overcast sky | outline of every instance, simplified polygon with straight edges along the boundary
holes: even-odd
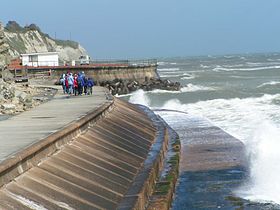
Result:
[[[0,20],[5,24],[10,20],[14,20],[23,26],[34,23],[40,27],[43,32],[60,39],[71,39],[80,43],[93,58],[152,58],[182,56],[205,55],[260,52],[280,52],[280,0],[98,0],[49,0],[45,1],[35,0],[1,0]]]

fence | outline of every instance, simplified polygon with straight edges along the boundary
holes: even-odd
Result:
[[[122,60],[104,59],[98,59],[96,60],[90,60],[90,65],[100,65],[104,64],[111,65],[118,65],[135,66],[142,66],[153,65],[157,65],[157,61],[156,59],[152,59],[134,60]],[[76,65],[78,63],[79,65],[79,61],[76,61]]]

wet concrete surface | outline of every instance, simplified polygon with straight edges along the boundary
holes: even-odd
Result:
[[[248,174],[247,167],[247,163],[244,145],[239,141],[219,128],[214,126],[209,122],[202,118],[198,118],[187,115],[184,119],[184,126],[175,129],[181,138],[182,150],[180,166],[180,174],[176,189],[175,196],[172,206],[172,210],[186,210],[205,209],[237,209],[243,206],[237,202],[233,203],[226,197],[230,198],[234,197],[234,191],[245,180]]]
[[[208,210],[220,209],[225,210],[275,210],[280,209],[279,205],[275,205],[270,203],[257,203],[248,201],[237,196],[234,191],[245,183],[248,177],[248,172],[246,168],[238,167],[232,167],[232,168],[216,170],[198,171],[187,171],[181,172],[179,182],[177,186],[176,192],[176,196],[172,206],[172,210],[195,210],[199,209]]]
[[[227,169],[200,171],[187,171],[181,172],[179,182],[176,191],[176,195],[173,205],[172,210],[186,209],[190,210],[201,209],[234,209],[239,208],[243,206],[243,202],[239,199],[235,201],[231,201],[230,197],[231,198],[235,197],[232,192],[232,190],[238,187],[243,181],[246,177],[246,170],[243,168],[234,167],[234,168]]]

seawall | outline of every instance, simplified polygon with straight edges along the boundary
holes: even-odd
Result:
[[[0,208],[7,209],[98,209],[143,209],[147,206],[149,197],[153,190],[155,181],[161,171],[168,146],[168,132],[163,122],[154,115],[153,119],[146,113],[138,107],[117,99],[111,99],[98,108],[90,111],[83,117],[21,150],[0,163]]]
[[[29,66],[27,69],[23,69],[23,71],[27,71],[29,77],[41,75],[47,75],[51,69],[51,74],[54,79],[58,80],[62,73],[66,73],[68,70],[75,74],[82,71],[89,77],[93,77],[96,82],[98,83],[106,81],[112,81],[115,79],[120,79],[128,81],[132,81],[135,80],[141,82],[151,78],[159,78],[157,71],[157,63],[155,62],[151,63],[148,59],[147,63],[141,64],[119,64],[110,63],[106,64],[81,65],[75,66],[41,67],[34,68]]]

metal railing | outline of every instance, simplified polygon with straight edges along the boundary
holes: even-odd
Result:
[[[90,60],[90,64],[94,65],[95,64],[99,65],[102,64],[120,65],[133,66],[142,66],[153,65],[157,65],[157,60],[155,59],[151,59],[133,60],[122,60],[104,59],[99,59],[95,60]],[[78,63],[79,65],[79,61],[76,61],[76,65]]]
[[[60,63],[56,61],[31,61],[29,62],[25,62],[21,65],[29,67],[34,67],[49,66],[56,66],[60,65]]]
[[[120,66],[135,66],[133,67],[142,66],[151,66],[151,65],[155,66],[157,65],[157,61],[156,59],[152,59],[132,60],[125,60],[105,59],[96,59],[94,60],[90,60],[89,63],[85,64],[86,63],[81,63],[80,60],[75,60],[68,62],[58,61],[60,62],[50,61],[46,61],[30,62],[25,65],[22,65],[26,68],[46,67],[46,68],[50,67],[59,66],[71,66],[90,65],[95,65],[100,66],[105,65],[103,66],[110,65],[115,66],[113,65]]]

